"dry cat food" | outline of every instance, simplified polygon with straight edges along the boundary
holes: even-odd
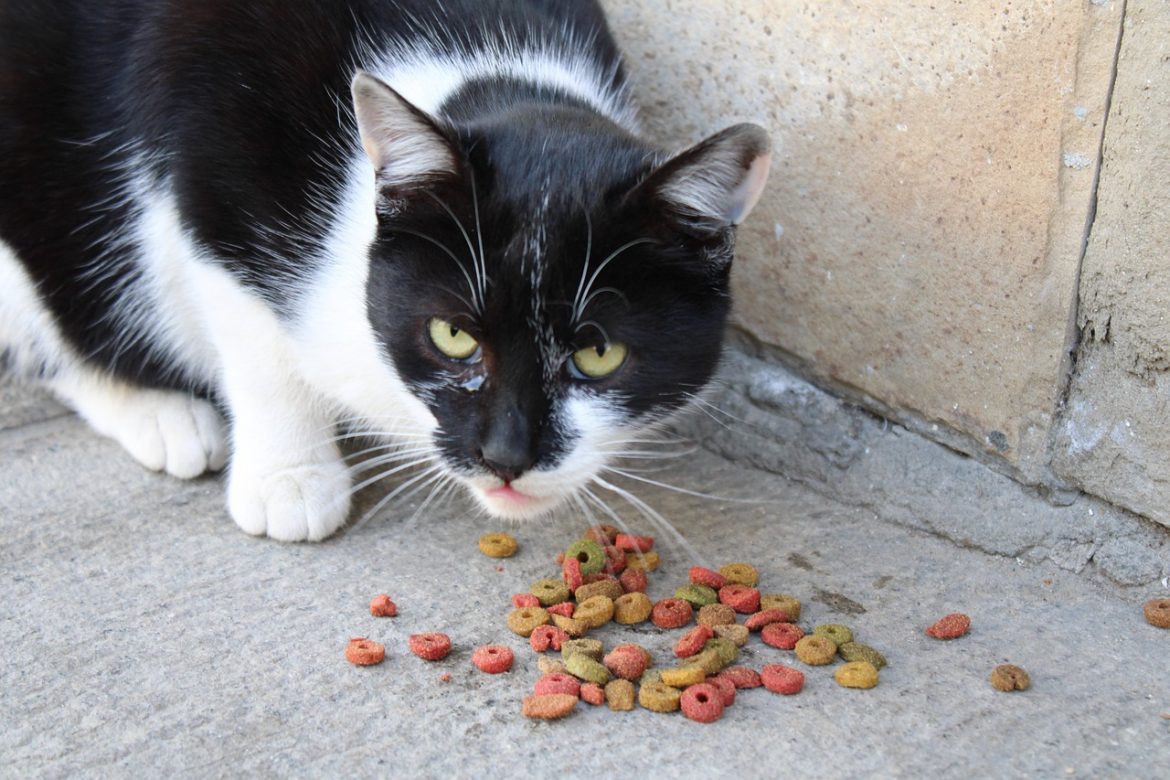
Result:
[[[720,672],[717,676],[728,680],[738,689],[747,689],[759,687],[763,684],[759,673],[747,667],[737,666],[735,667],[729,667]]]
[[[868,662],[879,670],[887,665],[887,661],[882,654],[870,646],[855,642],[850,642],[839,645],[838,652],[842,659],[848,662],[861,661]]]
[[[567,633],[561,629],[550,625],[542,625],[535,628],[529,636],[529,644],[535,652],[542,653],[550,649],[557,651],[562,650],[562,644],[570,639]]]
[[[732,706],[735,702],[737,689],[732,681],[719,675],[715,675],[707,678],[705,682],[714,686],[718,691],[724,707]]]
[[[506,623],[510,630],[522,637],[529,637],[535,629],[548,623],[550,618],[549,614],[545,609],[538,607],[523,607],[512,610],[507,617]]]
[[[680,705],[681,693],[678,689],[669,686],[659,681],[650,681],[641,683],[638,692],[638,703],[647,710],[664,713],[677,711]]]
[[[477,668],[486,673],[494,674],[506,672],[511,669],[514,658],[513,652],[507,647],[500,645],[484,645],[476,649],[472,655],[472,662]]]
[[[716,637],[726,639],[730,641],[738,647],[742,647],[747,643],[750,633],[746,626],[735,624],[714,625],[713,630]]]
[[[804,683],[804,674],[795,668],[781,664],[770,664],[763,667],[760,673],[760,679],[764,687],[773,692],[784,695],[794,695],[802,690]]]
[[[775,609],[785,612],[789,617],[789,622],[794,622],[800,619],[802,606],[801,601],[794,597],[783,594],[762,594],[760,609],[764,611]]]
[[[500,532],[486,534],[479,539],[478,545],[479,549],[484,555],[494,558],[505,558],[514,555],[518,548],[517,539],[506,533]]]
[[[435,661],[445,658],[451,650],[451,640],[446,634],[437,632],[429,632],[410,635],[408,642],[411,652],[424,660]]]
[[[610,674],[605,665],[582,653],[574,653],[564,658],[568,672],[577,678],[602,685],[606,684],[610,678]]]
[[[718,593],[719,602],[730,607],[738,613],[749,614],[757,612],[760,606],[760,593],[756,588],[733,582],[720,589]]]
[[[534,689],[534,695],[559,694],[567,694],[575,697],[579,695],[581,686],[578,680],[570,674],[564,673],[546,673],[535,682]]]
[[[631,625],[644,622],[650,618],[653,607],[652,603],[646,593],[634,591],[624,594],[614,601],[614,621],[623,625]]]
[[[661,682],[673,688],[683,688],[703,682],[707,676],[704,668],[689,665],[670,669],[662,669],[661,674]]]
[[[843,644],[849,643],[853,641],[853,635],[851,630],[846,626],[839,624],[823,624],[814,627],[814,634],[830,638],[838,647]]]
[[[797,658],[805,664],[817,666],[831,664],[836,655],[838,646],[829,638],[819,635],[806,635],[797,642],[794,648]]]
[[[951,613],[940,619],[926,629],[926,633],[931,637],[942,640],[948,640],[960,637],[966,634],[969,630],[971,622],[969,617],[962,613]]]
[[[839,685],[846,688],[867,689],[875,687],[879,680],[878,669],[873,665],[864,661],[848,662],[837,668],[834,676]]]
[[[692,619],[693,609],[690,603],[684,600],[675,598],[666,598],[654,604],[651,615],[652,622],[658,627],[667,629],[678,628],[687,625]]]
[[[720,568],[719,573],[725,580],[727,584],[737,584],[749,587],[755,587],[758,583],[759,577],[757,569],[749,564],[736,562],[728,564]]]
[[[1019,667],[1011,664],[1003,664],[994,668],[990,676],[991,685],[997,690],[1004,692],[1009,692],[1017,690],[1027,690],[1030,686],[1030,678],[1026,671]]]
[[[582,534],[583,538],[589,539],[604,545],[613,545],[620,530],[611,525],[605,524],[600,524],[589,528]]]
[[[616,677],[631,681],[635,681],[641,678],[651,662],[649,653],[637,645],[625,644],[616,647],[604,657],[604,663],[608,670]]]
[[[522,704],[522,714],[527,718],[548,720],[561,718],[566,716],[574,710],[578,701],[578,696],[565,694],[547,694],[545,695],[535,695],[524,698]]]
[[[722,574],[707,568],[700,566],[695,566],[690,568],[688,573],[689,581],[693,584],[703,585],[717,591],[728,583]]]
[[[633,553],[628,555],[626,559],[628,569],[643,570],[653,572],[660,566],[660,558],[657,552],[652,551],[644,553]]]
[[[512,603],[515,608],[534,607],[539,607],[540,603],[539,598],[531,593],[517,593],[512,596]]]
[[[734,610],[724,604],[714,603],[701,607],[696,618],[696,622],[700,625],[712,627],[719,625],[730,625],[736,623],[736,614]]]
[[[596,706],[606,703],[606,696],[604,688],[598,684],[593,682],[589,682],[582,685],[580,691],[580,698],[587,703]]]
[[[693,609],[699,609],[704,606],[714,604],[718,602],[718,595],[715,590],[705,585],[697,584],[692,583],[678,588],[674,593],[674,597],[686,601],[692,605]]]
[[[573,614],[574,619],[583,620],[591,628],[599,628],[607,623],[615,616],[615,602],[606,595],[597,595],[579,602]]]
[[[385,649],[384,645],[362,637],[350,639],[345,650],[345,656],[347,660],[356,665],[373,665],[383,662],[385,655]]]
[[[578,560],[580,567],[580,574],[584,576],[601,572],[604,568],[608,559],[602,546],[596,542],[588,539],[580,539],[572,544],[564,553],[566,563],[571,559]]]
[[[604,691],[607,704],[612,711],[628,711],[634,708],[636,693],[634,684],[628,680],[618,678],[612,680],[605,685]]]
[[[1164,598],[1148,600],[1144,605],[1143,610],[1146,621],[1151,625],[1161,628],[1170,628],[1170,599]]]
[[[719,719],[723,715],[724,706],[722,696],[716,687],[708,683],[698,683],[690,686],[685,689],[680,697],[680,707],[684,716],[692,720],[703,723],[709,723]]]
[[[620,533],[615,536],[613,544],[620,550],[627,552],[644,553],[650,552],[654,544],[654,538],[646,536],[638,536]]]
[[[387,594],[379,594],[370,602],[370,612],[372,616],[379,617],[393,617],[397,615],[397,607]]]
[[[641,569],[628,568],[619,575],[619,584],[626,593],[636,592],[640,592],[644,593],[648,587],[648,578],[645,570]]]
[[[793,650],[798,642],[805,636],[805,632],[798,625],[791,623],[771,623],[764,626],[761,632],[761,638],[764,643],[782,650]]]
[[[688,631],[674,644],[673,651],[678,658],[686,658],[697,654],[704,646],[706,642],[714,637],[714,631],[709,627],[700,625]]]
[[[748,618],[744,624],[750,631],[756,631],[760,630],[767,625],[774,623],[790,623],[791,619],[787,613],[778,609],[766,609],[755,613]]]

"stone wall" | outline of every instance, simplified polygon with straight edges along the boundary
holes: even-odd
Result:
[[[1167,321],[1158,313],[1170,276],[1166,253],[1167,198],[1168,53],[1170,3],[1054,0],[963,4],[764,0],[606,0],[613,27],[627,53],[648,136],[679,148],[733,121],[754,120],[771,130],[777,150],[768,191],[742,231],[735,275],[736,324],[815,381],[1031,484],[1081,488],[1170,523],[1170,430],[1167,413]],[[1103,139],[1105,152],[1100,210],[1094,223]]]

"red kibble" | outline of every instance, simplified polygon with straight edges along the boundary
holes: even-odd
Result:
[[[567,632],[558,627],[546,624],[536,627],[529,636],[529,644],[536,653],[544,652],[550,649],[560,652],[563,642],[570,638]]]
[[[445,633],[429,632],[411,635],[408,641],[409,647],[412,653],[419,657],[429,661],[436,661],[444,658],[449,654],[451,647],[451,640]]]
[[[761,638],[764,643],[783,650],[793,650],[799,640],[805,636],[805,632],[795,624],[783,622],[766,624],[761,631]]]
[[[680,699],[681,710],[687,718],[703,723],[709,723],[717,720],[722,716],[724,707],[722,696],[718,688],[708,683],[699,683],[688,687],[683,692]]]
[[[740,614],[748,614],[758,612],[760,604],[760,593],[758,589],[738,584],[729,584],[720,589],[718,594],[720,603],[730,607]]]
[[[792,695],[801,691],[804,683],[804,673],[794,668],[780,664],[764,665],[760,675],[763,685],[769,690],[784,695]]]
[[[511,596],[514,608],[518,608],[540,607],[540,602],[538,597],[529,593],[518,593]]]
[[[587,703],[593,705],[601,705],[606,702],[606,698],[604,688],[597,683],[589,682],[581,685],[580,690],[580,698]]]
[[[654,539],[648,536],[642,537],[626,534],[618,534],[615,540],[614,546],[621,550],[628,552],[649,552],[653,547],[654,543]]]
[[[737,689],[747,689],[760,687],[763,683],[760,674],[754,670],[747,667],[739,666],[725,668],[716,676],[722,678],[729,680]]]
[[[396,605],[387,594],[379,594],[370,602],[370,614],[376,617],[393,617],[397,615],[397,609]]]
[[[514,658],[513,652],[507,647],[500,645],[485,645],[476,649],[472,655],[472,663],[481,671],[492,674],[507,672],[511,669]]]
[[[726,580],[722,575],[717,572],[707,568],[699,566],[694,566],[689,571],[689,578],[691,583],[703,585],[718,590],[726,585]]]
[[[693,608],[691,604],[685,600],[673,598],[659,600],[652,608],[651,619],[654,624],[661,628],[679,628],[688,624],[692,620]]]
[[[762,629],[766,625],[774,623],[789,623],[791,620],[790,616],[782,610],[776,609],[768,609],[756,613],[749,617],[744,624],[750,631],[754,631]]]
[[[627,566],[627,560],[625,551],[621,550],[615,546],[609,545],[603,547],[607,558],[606,571],[616,577],[626,570]]]
[[[736,696],[736,686],[731,680],[720,675],[706,678],[705,682],[712,685],[718,689],[723,702],[724,707],[728,707],[734,704]]]
[[[710,627],[700,625],[692,629],[682,636],[675,644],[673,650],[676,656],[682,658],[690,657],[702,650],[705,643],[714,637],[714,632]]]
[[[574,677],[566,673],[555,672],[543,675],[534,683],[534,695],[557,694],[566,694],[579,697],[580,691],[580,682]]]
[[[567,617],[572,617],[576,605],[570,601],[566,601],[545,608],[547,612]]]
[[[628,593],[633,592],[640,592],[645,593],[648,587],[648,577],[646,571],[642,569],[627,569],[619,575],[619,580],[624,592]]]
[[[345,656],[347,660],[356,665],[373,665],[383,662],[385,655],[385,649],[384,645],[362,637],[350,639],[345,650]]]
[[[562,573],[563,579],[567,587],[573,592],[583,584],[583,578],[580,566],[580,561],[575,557],[567,557],[562,564]]]
[[[969,617],[962,613],[952,613],[945,616],[925,630],[927,634],[937,639],[948,640],[960,637],[968,632],[971,622]]]
[[[603,662],[607,669],[616,677],[631,681],[635,681],[642,677],[648,665],[647,658],[643,652],[633,646],[618,646],[605,656]]]

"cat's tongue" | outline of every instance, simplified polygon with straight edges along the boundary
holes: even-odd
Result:
[[[520,504],[528,502],[531,497],[512,488],[510,484],[503,484],[505,485],[486,491],[486,495],[494,499],[498,499],[513,502]]]

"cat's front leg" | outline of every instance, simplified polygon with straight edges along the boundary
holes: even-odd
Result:
[[[205,325],[220,359],[219,389],[231,417],[232,456],[228,474],[228,510],[243,531],[284,541],[323,540],[345,523],[349,511],[351,479],[335,440],[332,409],[306,385],[299,372],[295,346],[271,308],[218,269],[205,267],[196,272],[195,285],[207,317]]]

